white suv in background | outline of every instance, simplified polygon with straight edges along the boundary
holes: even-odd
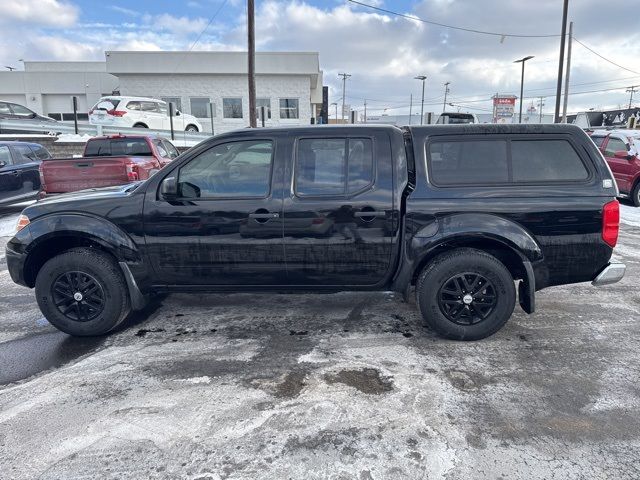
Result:
[[[162,100],[142,97],[108,96],[100,99],[89,112],[89,120],[91,124],[118,127],[132,127],[147,128],[155,130],[170,130],[170,121],[167,103]],[[201,125],[194,116],[175,110],[173,118],[173,128],[178,131],[199,132],[203,130]]]

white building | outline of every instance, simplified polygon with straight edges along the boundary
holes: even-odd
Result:
[[[72,102],[72,97],[76,95],[78,102],[79,119],[87,119],[87,111],[100,97],[118,88],[118,78],[106,72],[106,62],[33,62],[25,61],[24,66],[24,71],[10,71],[0,72],[0,100],[21,104],[40,114],[47,115],[58,120],[71,120],[73,111]]]
[[[213,126],[216,134],[249,125],[247,70],[247,52],[189,52],[173,51],[151,52],[127,51],[109,51],[105,53],[106,62],[25,62],[25,71],[0,72],[0,99],[22,104],[41,114],[67,119],[71,119],[71,96],[77,96],[81,118],[85,118],[88,111],[101,96],[117,93],[121,95],[155,97],[174,103],[178,110],[197,116],[206,131],[211,131],[212,120],[210,114],[213,110]],[[322,72],[319,67],[319,54],[315,52],[258,52],[256,56],[256,85],[257,107],[264,106],[266,110],[265,125],[290,125],[309,124],[322,103]]]

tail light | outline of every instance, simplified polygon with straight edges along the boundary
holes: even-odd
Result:
[[[39,169],[39,177],[41,190],[46,190],[45,179],[43,172],[43,163],[45,162],[41,162]]]
[[[618,238],[619,230],[620,216],[619,203],[616,199],[604,205],[602,219],[602,238],[610,247],[615,247]]]
[[[135,181],[139,180],[139,174],[138,174],[136,166],[131,164],[129,164],[125,166],[126,170],[127,178],[130,181]]]
[[[315,225],[320,225],[324,223],[324,218],[315,218],[312,220],[312,224]]]
[[[113,110],[108,110],[105,112],[109,115],[117,117],[121,117],[125,115],[127,112],[122,110],[118,110],[112,109]]]

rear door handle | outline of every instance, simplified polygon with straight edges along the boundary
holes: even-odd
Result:
[[[279,217],[279,213],[251,213],[250,215],[249,213],[249,218],[260,219],[268,219],[277,218]]]

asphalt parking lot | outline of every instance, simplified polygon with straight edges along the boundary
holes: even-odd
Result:
[[[627,275],[621,283],[598,289],[587,284],[553,288],[538,293],[536,314],[528,316],[518,309],[506,327],[488,340],[466,343],[443,340],[424,328],[414,307],[392,293],[344,293],[328,295],[170,295],[156,302],[111,336],[95,339],[74,339],[52,328],[39,312],[31,290],[12,284],[6,269],[3,249],[20,209],[0,212],[0,479],[179,478],[202,479],[543,479],[640,479],[640,298],[636,282],[640,271],[640,210],[624,205],[620,242],[614,257],[628,265]]]

